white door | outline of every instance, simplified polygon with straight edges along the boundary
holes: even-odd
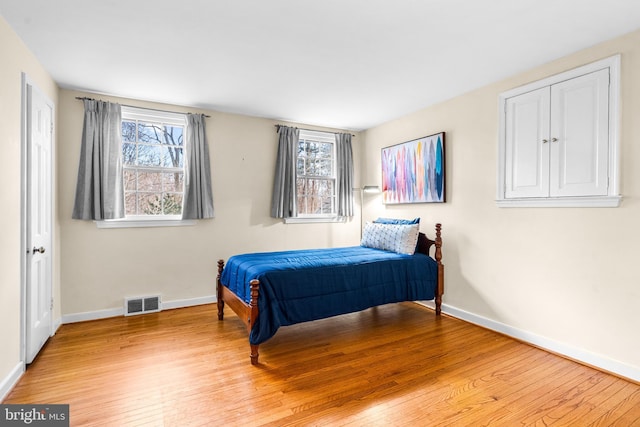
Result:
[[[32,85],[26,84],[26,130],[27,134],[26,143],[27,166],[26,177],[26,241],[27,245],[26,264],[26,363],[31,363],[51,334],[52,330],[52,164],[52,144],[53,110],[52,103]]]
[[[549,86],[507,99],[505,107],[505,136],[506,140],[505,153],[505,198],[524,197],[547,197],[549,185],[549,117],[550,91]]]
[[[609,112],[609,68],[565,81],[552,86],[551,99],[551,166],[550,196],[591,196],[608,194]]]

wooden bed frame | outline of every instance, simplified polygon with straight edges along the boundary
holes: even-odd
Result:
[[[217,261],[218,271],[216,282],[217,286],[217,297],[218,319],[221,321],[224,317],[224,307],[227,303],[238,317],[246,326],[248,332],[250,332],[253,325],[259,314],[258,306],[259,286],[259,281],[255,279],[250,281],[251,297],[249,305],[246,303],[225,286],[221,284],[220,279],[225,264],[224,260]],[[441,223],[435,224],[435,240],[431,240],[424,234],[420,232],[416,252],[423,253],[429,255],[431,246],[435,245],[435,258],[438,268],[438,279],[436,293],[434,298],[436,315],[441,315],[442,296],[444,293],[444,266],[441,261],[442,259],[442,252]],[[259,345],[250,344],[250,357],[252,366],[258,363],[259,351],[258,353]]]

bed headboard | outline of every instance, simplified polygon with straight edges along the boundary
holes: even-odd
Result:
[[[441,233],[441,224],[437,223],[435,226],[435,240],[429,239],[425,234],[421,232],[419,233],[418,242],[416,248],[416,252],[422,253],[430,256],[430,250],[432,246],[435,246],[435,253],[433,257],[439,262],[442,256],[441,251],[442,242]]]

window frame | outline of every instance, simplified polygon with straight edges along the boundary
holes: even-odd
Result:
[[[310,175],[299,175],[297,166],[300,158],[298,154],[295,159],[296,181],[296,202],[301,197],[298,193],[298,180],[301,176],[305,179],[316,179],[329,180],[333,182],[332,207],[332,212],[319,214],[296,213],[295,217],[285,218],[285,223],[310,223],[333,222],[344,222],[347,218],[341,217],[337,214],[337,186],[338,182],[337,173],[337,155],[336,138],[334,133],[328,132],[299,129],[298,145],[302,141],[312,141],[331,144],[331,150],[332,174],[330,177]]]
[[[194,225],[197,221],[193,220],[183,220],[181,215],[125,215],[125,218],[108,220],[96,221],[97,228],[161,227]],[[187,123],[185,114],[128,106],[121,106],[122,122],[129,121],[139,121],[151,123],[161,123],[164,125],[170,125],[181,126],[183,129],[183,138],[186,137],[186,131]],[[186,178],[186,171],[187,167],[186,163],[187,155],[186,141],[183,140],[183,153],[184,161],[182,169],[183,176]],[[138,168],[125,166],[124,160],[122,170],[124,182],[124,175],[127,170],[138,170]],[[165,169],[163,166],[156,169]],[[184,185],[183,187],[183,198],[184,196]],[[124,140],[120,143],[124,144]],[[156,168],[148,168],[151,170]]]

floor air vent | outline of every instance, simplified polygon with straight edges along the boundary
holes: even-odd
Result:
[[[125,316],[135,315],[148,313],[153,312],[160,312],[160,295],[156,296],[150,296],[134,298],[125,298]]]

